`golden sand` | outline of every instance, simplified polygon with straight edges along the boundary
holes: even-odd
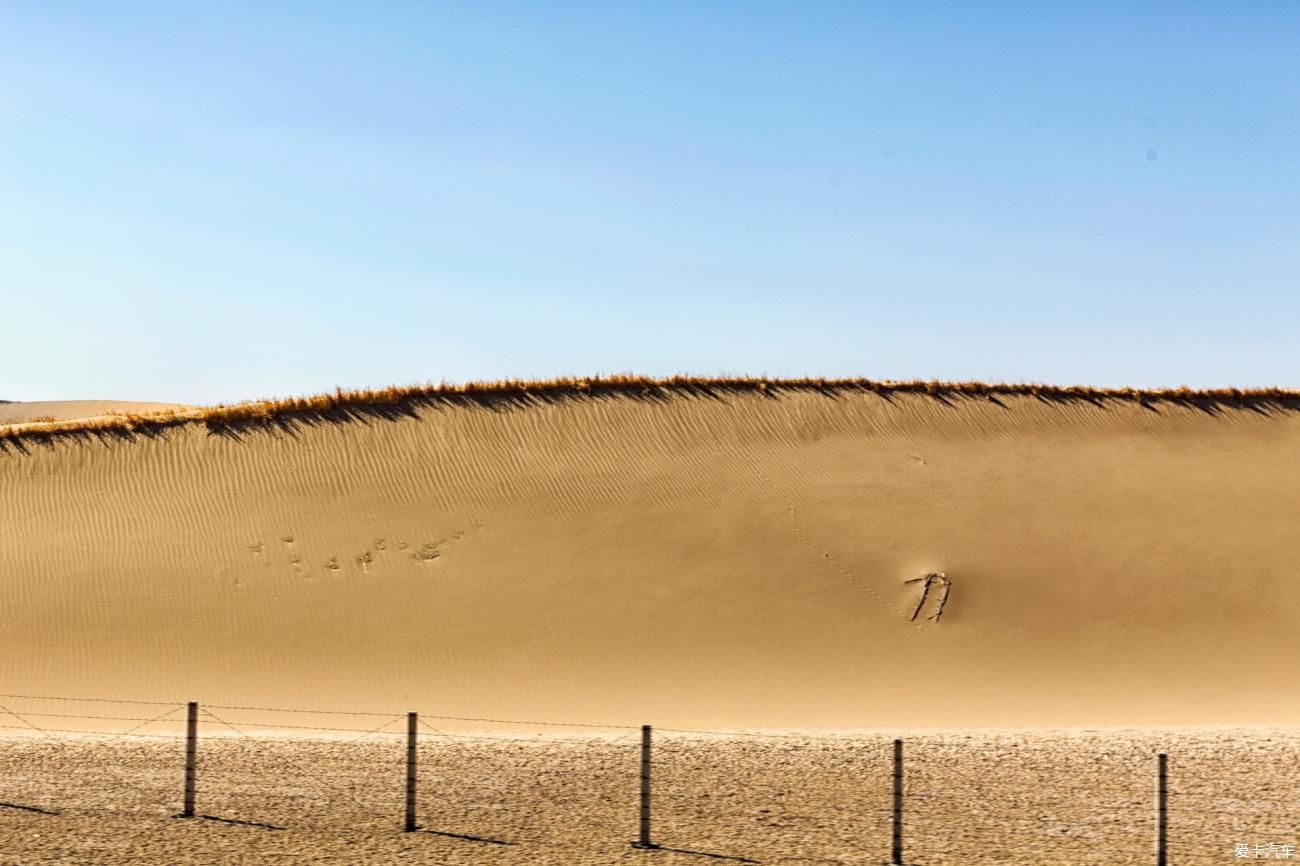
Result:
[[[427,405],[212,428],[196,422],[119,435],[11,441],[0,456],[0,571],[7,585],[1,665],[8,692],[200,700],[665,725],[821,727],[1300,723],[1300,584],[1291,573],[1300,491],[1300,415],[1290,409],[1041,399],[1021,394],[992,399],[805,389],[773,393],[747,391]],[[941,622],[913,616],[920,589],[908,579],[944,571],[953,589]]]

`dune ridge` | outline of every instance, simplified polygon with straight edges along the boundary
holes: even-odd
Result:
[[[973,381],[909,380],[875,380],[864,378],[798,378],[673,376],[660,378],[626,375],[558,378],[540,380],[512,379],[386,387],[375,389],[343,389],[302,397],[271,398],[199,407],[169,404],[111,404],[133,408],[100,415],[83,414],[42,424],[0,423],[0,442],[45,441],[63,436],[148,434],[177,425],[200,422],[211,429],[292,422],[295,416],[332,416],[389,412],[436,404],[496,405],[501,403],[563,400],[588,397],[628,396],[643,399],[663,399],[675,394],[754,393],[773,395],[782,392],[813,391],[824,394],[863,392],[879,394],[925,394],[936,399],[996,399],[1007,396],[1025,396],[1048,401],[1081,401],[1103,405],[1110,402],[1134,402],[1145,407],[1163,404],[1196,407],[1211,414],[1229,408],[1257,411],[1300,408],[1300,390],[1274,387],[1195,389],[1184,386],[1164,388],[1069,386],[1028,383],[990,383]],[[80,403],[49,404],[61,406],[109,405],[109,401],[84,401]]]

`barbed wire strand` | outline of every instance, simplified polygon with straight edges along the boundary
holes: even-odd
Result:
[[[58,718],[80,720],[102,720],[125,721],[147,723],[163,720],[162,717],[143,718],[139,717],[127,717],[96,715],[87,715],[29,712],[25,711],[21,715],[25,717],[48,718]],[[163,716],[170,715],[170,712],[161,715]],[[171,712],[173,712],[181,707],[176,707]]]
[[[769,733],[740,730],[683,729],[664,727],[652,727],[655,733],[683,734],[722,737],[764,739],[784,739],[797,740],[807,744],[830,742],[846,744],[853,744],[878,741],[885,743],[892,743],[893,737],[883,734],[856,734],[848,733],[840,735],[785,733]]]
[[[266,722],[253,722],[241,720],[238,724],[242,727],[255,727],[272,729],[299,730],[323,732],[356,733],[364,735],[379,734],[391,736],[404,736],[404,732],[394,731],[385,731],[381,729],[392,723],[392,719],[379,729],[350,728],[319,726],[298,725],[286,723]],[[215,715],[208,713],[213,720],[220,721]],[[201,711],[207,712],[205,708],[200,706]]]
[[[16,725],[0,724],[0,728],[27,731],[42,734],[50,734],[54,733],[65,734],[88,735],[108,737],[109,741],[100,741],[97,745],[110,745],[113,739],[125,737],[177,740],[185,738],[180,734],[168,734],[132,733],[86,729],[61,728],[45,727],[34,729],[28,725]],[[58,738],[57,742],[66,743],[73,743],[72,739]]]
[[[328,715],[367,716],[377,718],[384,718],[399,715],[395,713],[383,713],[364,711],[322,710],[291,708],[281,708],[254,706],[220,705],[216,704],[201,704],[216,709],[239,711],[249,711],[302,714]]]
[[[612,730],[640,730],[640,725],[617,725],[571,722],[563,722],[528,720],[512,720],[489,718],[425,714],[421,713],[421,717],[439,720],[476,722],[509,725],[526,726],[561,727]]]
[[[359,730],[359,736],[338,742],[342,746],[351,745],[359,742],[367,737],[385,732],[386,728],[398,721],[402,720],[403,716],[391,713],[392,717],[377,727],[365,730],[354,729],[339,729],[351,731]],[[200,705],[199,709],[213,720],[227,727],[244,738],[255,741],[257,738],[248,733],[241,730],[231,723],[213,713],[208,709]]]
[[[565,722],[443,715],[428,714],[420,713],[422,717],[439,720],[475,722],[493,724],[524,726],[559,727],[612,730],[639,730],[640,726],[634,725],[618,725],[581,722]],[[313,714],[318,715],[357,715],[382,717],[394,714],[332,710],[323,710],[250,706],[220,705],[212,704],[213,708],[226,710]]]
[[[161,706],[185,705],[180,701],[150,701],[119,699],[93,698],[58,696],[46,696],[15,694],[0,694],[0,698],[6,698],[71,702],[104,703]]]

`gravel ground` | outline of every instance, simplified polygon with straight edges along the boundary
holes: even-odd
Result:
[[[405,756],[401,736],[371,737],[358,742],[276,736],[205,738],[200,744],[197,819],[180,819],[184,752],[179,740],[156,737],[126,740],[64,735],[0,739],[0,861],[5,864],[259,864],[263,863],[598,864],[879,864],[889,859],[892,740],[882,736],[726,737],[656,732],[654,765],[656,851],[635,850],[640,745],[635,734],[621,739],[424,737],[420,750],[420,832],[401,833]],[[1170,864],[1222,863],[1239,859],[1236,845],[1250,845],[1250,859],[1284,859],[1285,844],[1300,858],[1300,730],[1226,730],[925,733],[905,736],[905,863],[974,864],[1014,861],[1124,864],[1153,863],[1155,753],[1168,752]]]

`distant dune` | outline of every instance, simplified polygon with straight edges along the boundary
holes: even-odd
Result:
[[[70,421],[81,421],[106,417],[113,413],[143,415],[183,408],[173,404],[124,401],[91,400],[83,401],[49,401],[15,402],[0,400],[0,425],[23,424],[37,420]]]
[[[1069,389],[625,381],[604,385],[454,390],[226,410],[201,417],[0,436],[0,574],[6,598],[0,662],[6,692],[204,700],[219,702],[689,726],[834,727],[1300,723],[1300,587],[1294,556],[1300,497],[1300,399],[1285,392],[1094,392]],[[39,415],[104,415],[109,403],[0,405],[0,424]],[[943,571],[952,583],[942,619],[935,621],[937,591],[918,612],[920,576]]]

